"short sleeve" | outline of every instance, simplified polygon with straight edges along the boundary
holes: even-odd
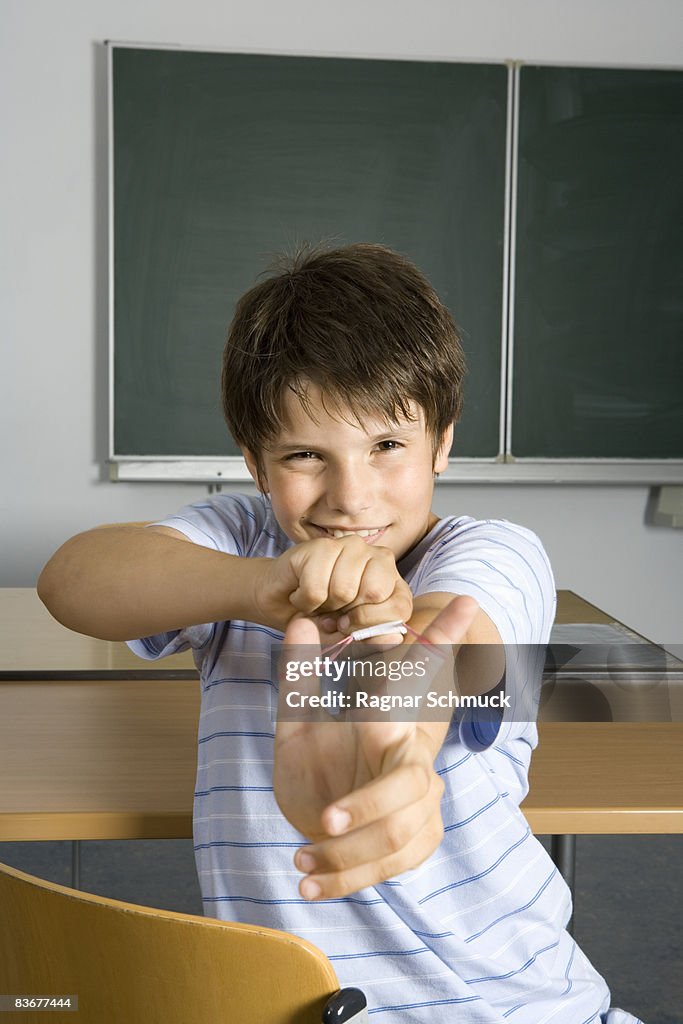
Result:
[[[244,557],[252,554],[255,546],[263,537],[274,542],[278,540],[268,528],[268,512],[262,500],[240,495],[226,495],[218,494],[186,506],[173,514],[147,526],[167,526],[183,534],[193,543],[224,553]],[[206,623],[148,637],[128,641],[129,648],[140,657],[149,660],[156,660],[191,648],[199,661],[214,637],[216,623]]]
[[[450,592],[472,596],[496,626],[504,644],[544,644],[548,642],[555,615],[556,597],[554,579],[548,558],[538,537],[529,529],[501,520],[477,521],[465,518],[453,521],[427,552],[411,585],[416,595],[432,592]]]
[[[530,530],[502,520],[478,521],[465,518],[451,521],[427,552],[411,585],[416,595],[432,592],[447,592],[472,596],[497,628],[506,650],[505,693],[510,703],[506,708],[478,708],[465,710],[455,722],[461,742],[472,752],[482,753],[495,747],[505,752],[519,776],[524,776],[528,767],[528,755],[537,738],[535,723],[545,652],[555,614],[556,598],[554,579],[548,558],[538,537]]]
[[[224,553],[245,557],[250,555],[254,545],[262,534],[268,517],[262,501],[242,495],[224,495],[218,494],[187,506],[173,514],[147,526],[167,526],[183,534],[194,543]]]
[[[146,660],[157,660],[173,654],[177,654],[190,648],[194,651],[200,652],[207,647],[213,637],[214,624],[202,624],[138,639],[127,641],[127,646],[137,655]]]

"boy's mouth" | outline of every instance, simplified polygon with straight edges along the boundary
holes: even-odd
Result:
[[[362,538],[368,543],[373,543],[385,533],[387,527],[359,528],[349,528],[327,527],[312,523],[316,530],[320,531],[321,535],[333,537],[337,539],[352,535],[356,535]]]

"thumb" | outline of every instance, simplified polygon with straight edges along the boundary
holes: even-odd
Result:
[[[469,596],[457,596],[443,608],[427,627],[422,630],[422,636],[430,643],[436,645],[452,645],[461,643],[479,611],[479,606],[476,600]]]
[[[287,625],[278,661],[278,696],[276,730],[276,745],[284,742],[292,736],[297,735],[304,724],[320,721],[324,718],[324,712],[318,707],[313,708],[302,698],[320,694],[320,676],[317,670],[321,653],[320,638],[317,626],[309,618],[295,616]]]
[[[289,647],[294,646],[305,645],[318,650],[310,650],[313,657],[320,652],[320,637],[318,629],[315,623],[309,618],[304,617],[300,615],[295,615],[288,624],[284,636],[284,644]]]

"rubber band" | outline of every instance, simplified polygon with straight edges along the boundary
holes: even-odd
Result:
[[[406,631],[411,635],[419,642],[429,648],[440,657],[444,657],[444,656],[440,649],[420,633],[407,624],[405,624]]]
[[[331,658],[329,660],[335,660],[345,647],[349,645],[353,640],[353,636],[350,635],[322,650],[321,655]]]
[[[358,641],[372,637],[394,633],[406,634],[407,628],[403,622],[397,620],[376,625],[364,628],[354,631],[351,635],[354,640]]]
[[[440,657],[444,657],[439,648],[428,640],[421,634],[406,623],[398,621],[388,622],[377,626],[355,631],[341,640],[322,650],[321,654],[335,660],[347,645],[355,641],[392,632],[408,633],[421,643],[430,649]]]

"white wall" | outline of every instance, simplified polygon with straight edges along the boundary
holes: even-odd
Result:
[[[103,40],[175,43],[200,47],[329,54],[541,60],[672,67],[682,63],[680,0],[410,0],[191,0],[2,0],[0,7],[0,116],[4,147],[0,181],[2,221],[0,398],[2,586],[31,586],[48,555],[66,536],[99,522],[153,518],[205,493],[205,487],[161,484],[110,484],[103,465],[106,454],[106,103]],[[536,529],[548,546],[559,586],[573,589],[651,637],[667,643],[683,643],[683,532],[644,525],[647,488],[547,487],[466,487],[439,485],[435,510],[510,518]]]

